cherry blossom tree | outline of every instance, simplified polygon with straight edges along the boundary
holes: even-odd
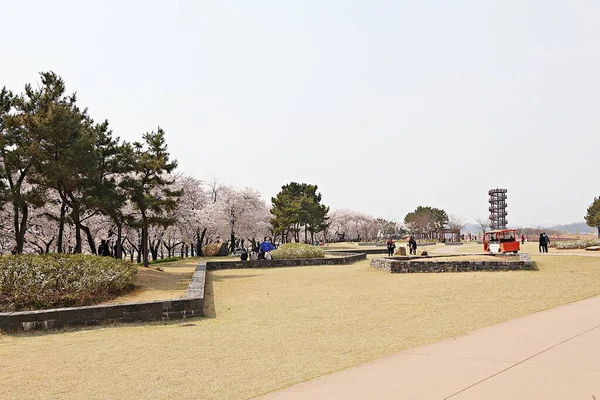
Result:
[[[221,194],[217,200],[216,205],[217,216],[220,218],[220,233],[230,238],[230,250],[234,251],[237,243],[235,238],[255,238],[268,233],[269,215],[266,204],[257,191],[249,188],[241,189],[236,189],[229,187],[222,187]]]

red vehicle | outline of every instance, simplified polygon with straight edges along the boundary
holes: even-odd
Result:
[[[494,253],[518,253],[520,249],[520,243],[518,239],[517,231],[514,229],[505,229],[501,230],[497,230],[486,232],[483,237],[484,251]]]

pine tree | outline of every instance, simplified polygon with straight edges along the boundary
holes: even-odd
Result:
[[[595,197],[593,203],[588,207],[587,212],[585,216],[585,220],[589,227],[596,227],[598,231],[598,236],[600,239],[600,197]]]
[[[57,92],[60,92],[60,86],[48,75],[42,74],[42,86],[37,90],[33,90],[30,84],[25,86],[25,94],[15,96],[4,88],[0,92],[0,177],[2,181],[2,199],[11,204],[13,227],[16,243],[14,251],[20,255],[23,251],[31,208],[38,208],[44,204],[44,186],[27,184],[27,180],[34,173],[39,154],[39,144],[45,137],[49,119],[53,117],[53,105],[57,98]]]
[[[308,232],[311,232],[311,240],[314,240],[314,234],[323,231],[327,226],[329,208],[321,203],[321,194],[317,192],[318,186],[309,184],[292,182],[283,186],[277,197],[272,198],[272,206],[271,213],[273,217],[271,221],[272,229],[273,233],[282,237],[282,242],[287,242],[289,233],[293,233],[293,237],[296,242],[300,242],[300,233],[304,227],[304,241],[308,242]]]
[[[132,172],[123,179],[122,186],[126,191],[128,198],[137,212],[137,215],[128,216],[128,225],[141,229],[141,249],[143,265],[148,267],[148,231],[150,226],[161,226],[166,227],[176,222],[168,216],[176,207],[179,197],[184,193],[180,190],[171,190],[170,185],[174,182],[168,175],[177,168],[177,161],[169,161],[169,156],[163,130],[159,127],[157,131],[144,134],[144,144],[138,142],[134,143],[128,162]]]

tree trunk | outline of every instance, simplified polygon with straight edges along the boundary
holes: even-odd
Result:
[[[194,257],[194,248],[193,244],[189,246],[189,248],[191,253],[191,257]],[[186,254],[187,256],[187,253]]]
[[[231,233],[230,243],[231,243],[230,247],[230,251],[233,252],[234,252],[235,248],[235,235],[233,231]]]
[[[158,257],[158,246],[156,245],[151,245],[150,243],[149,249],[151,254],[152,260],[152,261],[156,261]]]
[[[17,250],[16,248],[17,254],[23,253],[24,247],[26,230],[27,226],[28,216],[28,206],[25,202],[16,207],[18,208],[15,214],[15,231]],[[19,209],[21,213],[21,217],[19,222]]]
[[[90,230],[89,227],[85,226],[82,223],[81,225],[81,229],[85,232],[88,243],[92,254],[97,254],[95,243]]]
[[[196,235],[196,253],[198,257],[202,257],[203,255],[202,248],[202,244],[204,240],[207,228],[204,228],[202,231],[201,236],[197,230]]]
[[[75,246],[74,253],[78,254],[82,253],[82,245],[81,224],[79,210],[77,207],[72,207],[71,218],[72,219],[75,226],[75,237],[76,241]]]
[[[122,259],[122,225],[119,223],[117,223],[117,239],[116,244],[114,257],[117,259]]]
[[[56,237],[52,237],[52,239],[47,243],[45,243],[45,252],[47,255],[50,251],[50,247],[53,242],[55,238]]]
[[[66,212],[67,210],[67,204],[63,201],[61,206],[59,224],[58,236],[57,247],[57,251],[58,253],[62,253],[64,252],[63,243],[64,229]]]
[[[15,233],[16,243],[16,248],[15,250],[17,254],[21,254],[23,250],[23,243],[21,239],[20,230],[20,225],[19,220],[20,210],[19,206],[17,202],[13,202],[13,220]]]
[[[141,255],[144,268],[145,267],[149,267],[148,252],[148,230],[147,226],[142,227],[141,244]]]

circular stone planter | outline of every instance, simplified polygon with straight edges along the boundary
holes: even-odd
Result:
[[[481,254],[477,257],[489,258],[489,260],[468,260],[460,259],[459,256],[430,256],[408,257],[380,258],[375,258],[371,260],[370,266],[377,269],[392,273],[423,273],[456,272],[492,271],[527,270],[536,270],[535,265],[528,254],[508,255],[499,255]]]

